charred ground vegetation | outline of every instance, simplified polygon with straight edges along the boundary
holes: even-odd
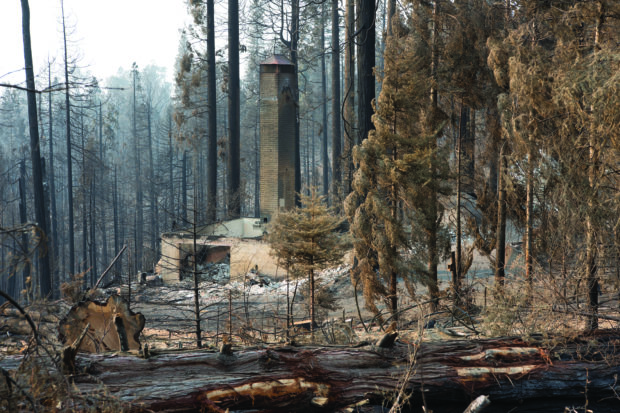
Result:
[[[135,64],[104,82],[81,70],[64,43],[62,58],[41,68],[27,61],[28,86],[0,85],[0,313],[0,411],[305,410],[365,411],[381,405],[392,411],[463,411],[476,395],[483,394],[506,411],[619,411],[618,358],[620,310],[620,103],[620,5],[614,1],[412,1],[304,3],[297,1],[248,3],[249,13],[230,8],[241,20],[241,38],[230,37],[248,59],[239,91],[236,47],[215,45],[222,28],[215,1],[190,1],[187,5],[192,21],[181,35],[173,86],[158,67]],[[295,207],[260,216],[260,110],[259,63],[276,52],[291,60],[295,82],[288,96],[293,104],[294,181]],[[238,246],[256,251],[239,266],[231,246],[209,246],[219,238],[208,230],[238,216],[254,217],[249,226],[262,229],[257,239]],[[132,350],[127,346],[128,317],[146,319]],[[63,320],[76,320],[72,339],[57,331]],[[182,239],[171,253],[166,243],[180,233]],[[445,392],[455,395],[457,405],[447,406]],[[166,397],[159,401],[148,392],[155,387]],[[339,71],[340,51],[344,54],[343,80]],[[175,389],[167,370],[183,384]],[[330,9],[333,31],[326,25]],[[91,346],[95,354],[77,351]],[[163,279],[164,271],[179,279]]]

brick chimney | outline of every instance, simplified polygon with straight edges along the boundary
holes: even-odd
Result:
[[[281,55],[274,55],[260,64],[260,211],[261,217],[271,218],[280,209],[286,210],[294,208],[295,203],[295,133],[296,111],[297,103],[295,99],[295,67],[288,59]]]

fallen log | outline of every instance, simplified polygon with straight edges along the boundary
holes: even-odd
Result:
[[[119,354],[78,354],[77,361],[88,368],[87,373],[73,376],[74,383],[84,393],[94,392],[102,382],[111,395],[132,403],[136,411],[204,411],[223,412],[227,410],[278,411],[334,411],[367,399],[378,404],[394,393],[408,368],[413,365],[414,371],[405,387],[414,405],[421,403],[423,391],[426,404],[437,413],[449,402],[454,402],[449,411],[462,411],[480,394],[488,395],[494,406],[507,402],[526,405],[529,400],[543,411],[549,411],[549,402],[555,397],[567,406],[588,399],[590,409],[603,399],[620,412],[620,402],[615,394],[620,361],[620,336],[616,333],[600,333],[596,336],[553,347],[527,343],[517,338],[423,343],[417,350],[415,363],[410,363],[413,347],[398,341],[389,350],[376,347],[358,348],[314,348],[304,347],[260,348],[237,350],[231,355],[205,351],[175,352],[153,355],[148,359]],[[529,408],[520,411],[536,411]],[[598,413],[605,409],[593,409]]]

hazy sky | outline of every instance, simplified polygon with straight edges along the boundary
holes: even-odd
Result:
[[[173,77],[172,71],[178,48],[180,30],[188,18],[184,0],[65,0],[65,12],[67,24],[73,27],[69,49],[77,51],[80,57],[79,64],[98,78],[104,79],[116,73],[119,67],[129,69],[135,60],[141,68],[151,63],[167,68],[167,77],[170,81]],[[30,0],[32,44],[35,74],[47,64],[48,56],[62,62],[62,34],[60,0]],[[21,21],[22,17],[20,0],[0,0],[0,83],[20,83],[25,77]],[[19,73],[6,75],[14,70]]]

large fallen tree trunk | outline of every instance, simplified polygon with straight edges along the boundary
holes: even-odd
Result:
[[[297,411],[332,411],[364,400],[379,401],[393,394],[408,368],[415,369],[404,389],[412,395],[413,403],[420,403],[423,391],[426,404],[437,413],[449,401],[466,405],[479,394],[489,395],[492,402],[537,400],[537,405],[557,396],[568,406],[570,398],[588,399],[591,407],[599,400],[606,398],[620,411],[620,402],[614,392],[620,358],[616,351],[620,341],[620,336],[608,332],[551,348],[526,343],[516,338],[426,343],[417,348],[400,343],[389,349],[369,348],[296,348],[292,347],[248,349],[228,355],[204,351],[168,353],[145,359],[124,355],[81,355],[77,362],[89,366],[88,373],[73,377],[81,392],[96,391],[99,382],[105,384],[110,394],[132,403],[137,410],[172,411],[217,411],[234,410]],[[409,362],[415,353],[415,361]]]

